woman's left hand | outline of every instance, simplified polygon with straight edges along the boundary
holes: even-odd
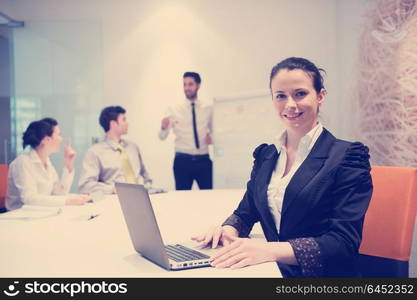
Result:
[[[68,139],[68,141],[66,145],[65,144],[64,155],[64,162],[65,166],[68,170],[71,173],[73,169],[75,157],[76,157],[76,153],[72,147],[71,144],[71,139]]]
[[[233,242],[211,257],[211,263],[213,267],[220,268],[230,267],[233,269],[241,268],[246,266],[268,262],[276,261],[276,247],[275,243],[271,243],[264,241],[255,240],[246,238],[241,238],[233,237]]]

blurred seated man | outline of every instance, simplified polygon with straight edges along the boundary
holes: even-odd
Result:
[[[148,188],[152,185],[152,181],[145,167],[139,148],[135,143],[121,138],[128,132],[128,123],[126,119],[126,110],[119,106],[111,106],[103,109],[100,115],[99,121],[106,134],[105,140],[94,145],[87,151],[84,158],[79,183],[79,192],[85,194],[114,194],[115,190],[114,186],[115,182],[132,183],[142,183]]]

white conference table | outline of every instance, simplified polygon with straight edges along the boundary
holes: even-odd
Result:
[[[108,196],[99,202],[77,207],[66,206],[60,215],[35,220],[0,220],[0,250],[1,256],[0,277],[169,277],[282,277],[276,263],[266,263],[235,270],[228,269],[201,268],[177,271],[167,271],[139,255],[133,248],[122,213],[117,196]],[[220,224],[233,212],[243,195],[244,190],[194,190],[192,191],[177,191],[151,195],[151,199],[165,244],[179,242],[185,242],[188,246],[196,244],[189,239],[192,235],[205,232],[210,226]],[[262,229],[256,224],[251,234],[252,238],[263,238]],[[99,214],[96,218],[88,220],[89,216]]]

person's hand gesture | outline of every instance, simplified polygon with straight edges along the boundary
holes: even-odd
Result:
[[[72,172],[74,166],[75,156],[76,158],[76,153],[72,147],[71,144],[71,139],[68,139],[64,149],[64,164],[66,168],[67,168],[69,172]]]
[[[87,202],[91,200],[91,196],[87,195],[77,194],[73,194],[75,195],[69,195],[66,200],[65,204],[74,206],[75,205],[83,205]]]
[[[209,145],[213,144],[212,138],[210,133],[208,133],[205,138],[205,141],[207,145]]]
[[[169,127],[170,123],[170,118],[168,117],[166,117],[162,119],[161,126],[162,129],[165,130]]]

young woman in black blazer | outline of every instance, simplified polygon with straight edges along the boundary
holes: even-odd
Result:
[[[302,58],[291,57],[277,64],[272,70],[270,78],[270,86],[273,105],[279,119],[283,122],[285,130],[275,144],[258,146],[253,153],[255,160],[246,192],[238,207],[223,224],[193,239],[205,245],[211,244],[214,249],[219,244],[225,245],[212,259],[212,265],[220,268],[224,267],[239,268],[250,265],[272,261],[276,261],[284,277],[353,277],[360,276],[357,266],[358,251],[361,240],[364,217],[372,194],[368,148],[359,142],[350,142],[337,139],[318,122],[318,113],[326,93],[320,71],[312,62]],[[267,242],[247,238],[254,224],[260,221]]]

